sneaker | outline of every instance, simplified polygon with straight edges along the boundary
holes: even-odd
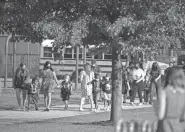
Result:
[[[84,109],[82,108],[79,109],[80,111],[84,111]]]
[[[143,103],[139,103],[139,106],[143,105]]]
[[[133,106],[135,106],[134,102],[129,103]]]

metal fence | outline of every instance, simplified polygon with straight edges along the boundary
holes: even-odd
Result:
[[[147,121],[142,122],[134,121],[127,122],[122,119],[120,119],[115,128],[115,132],[156,132],[157,125],[157,121],[156,121],[152,123],[150,123]]]

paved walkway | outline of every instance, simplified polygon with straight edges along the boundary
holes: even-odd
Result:
[[[49,112],[45,112],[43,111],[44,109],[43,107],[39,108],[39,111],[15,111],[0,111],[0,125],[4,125],[18,123],[25,122],[42,121],[42,120],[56,118],[67,117],[80,115],[91,114],[95,114],[95,112],[90,111],[90,104],[88,104],[84,105],[84,111],[79,111],[79,105],[73,104],[75,105],[69,105],[69,107],[68,111],[63,111],[64,105],[56,106],[52,106],[50,111]],[[152,107],[149,105],[135,106],[131,106],[128,104],[124,105],[122,107],[123,110],[131,109],[135,109],[147,107]],[[100,107],[101,112],[105,112],[103,109],[103,104],[101,104]]]

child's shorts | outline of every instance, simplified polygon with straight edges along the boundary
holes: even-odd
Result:
[[[100,91],[93,91],[93,101],[95,102],[99,100],[100,100]]]
[[[111,101],[111,94],[108,94],[104,92],[104,100]]]

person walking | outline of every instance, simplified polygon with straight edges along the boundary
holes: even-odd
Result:
[[[136,63],[135,67],[133,71],[133,79],[132,90],[131,105],[134,105],[135,97],[136,97],[136,93],[138,92],[139,100],[140,101],[139,105],[142,105],[143,100],[142,99],[142,93],[144,86],[144,81],[143,83],[144,79],[144,75],[145,77],[144,71],[140,68],[139,63]]]
[[[95,79],[93,81],[89,82],[88,82],[87,86],[88,85],[92,84],[93,86],[93,92],[92,90],[93,94],[93,101],[95,105],[95,109],[94,110],[95,112],[99,112],[100,110],[98,100],[99,102],[101,94],[102,88],[101,90],[102,84],[102,83],[100,79],[100,75],[99,74],[95,74]]]
[[[87,85],[87,83],[93,81],[94,77],[94,73],[91,69],[91,65],[87,63],[87,64],[84,65],[84,69],[85,70],[81,71],[80,75],[81,89],[81,95],[82,93],[81,97],[80,106],[80,111],[81,111],[85,110],[83,108],[84,102],[85,104],[85,100],[87,97],[90,101],[91,106],[91,110],[93,110],[93,101],[92,90],[93,90],[92,86],[93,88],[92,84]]]
[[[28,85],[30,77],[30,75],[28,69],[27,69],[25,64],[23,63],[21,63],[19,68],[16,70],[14,82],[14,87],[16,92],[16,96],[19,107],[18,110],[25,110],[25,106],[27,98]],[[21,108],[21,91],[22,93],[23,101],[23,105]]]
[[[28,111],[30,111],[30,106],[31,104],[35,105],[35,110],[38,111],[38,107],[39,95],[38,91],[39,87],[39,79],[40,78],[37,77],[33,78],[31,83],[29,84],[28,91]]]
[[[61,84],[61,93],[60,93],[62,100],[63,101],[65,105],[64,110],[66,111],[68,108],[68,101],[69,101],[72,90],[72,84],[70,80],[70,75],[66,74],[64,77],[64,80]]]
[[[162,73],[161,75],[161,70],[157,62],[154,62],[152,66],[150,73],[149,71],[150,77],[150,86],[148,94],[149,92],[150,94],[150,99],[149,104],[152,104],[153,100],[154,93],[154,89],[156,91],[157,99],[159,99],[159,95],[158,92],[161,87],[161,77]]]
[[[46,109],[43,111],[49,111],[49,110],[51,103],[51,96],[54,91],[54,87],[56,86],[55,83],[56,83],[58,87],[59,85],[59,83],[57,79],[56,74],[53,69],[51,63],[52,62],[47,61],[44,65],[44,67],[42,71],[40,77],[41,75],[42,80],[42,84],[40,92],[42,94],[44,94],[44,100]]]
[[[171,68],[167,71],[165,81],[165,85],[163,89],[159,90],[160,97],[155,108],[156,108],[156,113],[158,118],[157,131],[155,132],[184,132],[185,130],[185,86],[185,77],[184,73],[182,69],[176,66]]]

